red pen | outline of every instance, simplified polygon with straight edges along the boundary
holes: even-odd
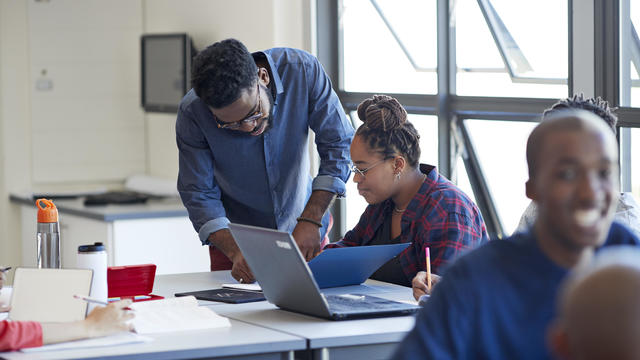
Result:
[[[426,247],[425,250],[426,262],[427,282],[427,286],[429,291],[431,291],[432,280],[431,276],[430,253],[429,247]]]

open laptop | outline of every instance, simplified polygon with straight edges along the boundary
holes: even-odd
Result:
[[[368,295],[354,294],[326,295],[321,293],[315,280],[293,237],[288,233],[270,229],[236,224],[229,224],[230,229],[238,246],[261,287],[267,300],[282,309],[333,320],[339,320],[368,317],[407,315],[419,310],[419,306],[384,299]]]

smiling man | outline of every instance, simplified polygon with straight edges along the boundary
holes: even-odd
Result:
[[[192,88],[179,105],[176,128],[179,157],[178,191],[202,243],[210,246],[211,270],[232,269],[232,275],[241,282],[252,282],[254,278],[228,229],[229,222],[273,228],[291,232],[305,257],[309,260],[318,253],[329,222],[327,208],[336,195],[343,196],[349,173],[349,148],[353,131],[327,75],[316,58],[304,51],[286,48],[276,48],[250,54],[242,43],[232,38],[212,44],[196,56],[192,71]],[[320,159],[318,174],[313,180],[310,175],[308,144],[309,130],[313,130]]]
[[[624,227],[612,221],[619,190],[618,155],[616,139],[603,121],[593,114],[582,110],[571,110],[557,113],[545,118],[532,132],[527,143],[527,160],[529,168],[529,179],[526,185],[526,194],[538,204],[539,213],[531,232],[520,233],[501,241],[494,241],[462,257],[448,269],[418,317],[414,328],[398,348],[395,359],[456,359],[475,358],[498,359],[544,359],[552,357],[545,346],[545,332],[555,314],[555,298],[560,284],[570,269],[580,262],[589,261],[595,250],[604,246],[623,244],[637,245],[639,240]]]

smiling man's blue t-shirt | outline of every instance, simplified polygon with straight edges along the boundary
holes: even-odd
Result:
[[[546,331],[555,315],[557,291],[568,270],[552,262],[540,249],[532,232],[516,234],[505,240],[492,241],[457,260],[444,274],[424,308],[418,314],[414,328],[399,346],[393,359],[548,359],[552,357],[546,345]],[[640,241],[622,225],[613,223],[604,246],[625,245],[639,245]]]

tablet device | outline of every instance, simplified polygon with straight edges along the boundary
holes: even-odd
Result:
[[[65,322],[84,320],[88,304],[84,300],[75,299],[73,295],[88,296],[90,292],[93,271],[89,269],[52,269],[24,268],[20,267],[15,270],[9,319],[16,321]]]
[[[361,284],[375,272],[380,267],[406,249],[412,243],[402,243],[398,244],[365,246],[358,246],[326,249],[319,255],[310,261],[308,265],[320,289],[324,288],[357,285]]]
[[[222,289],[215,289],[199,291],[180,293],[175,294],[176,297],[193,295],[192,296],[199,300],[222,302],[236,304],[260,301],[266,300],[264,296],[261,292],[246,291],[234,289],[228,289],[224,288]]]

